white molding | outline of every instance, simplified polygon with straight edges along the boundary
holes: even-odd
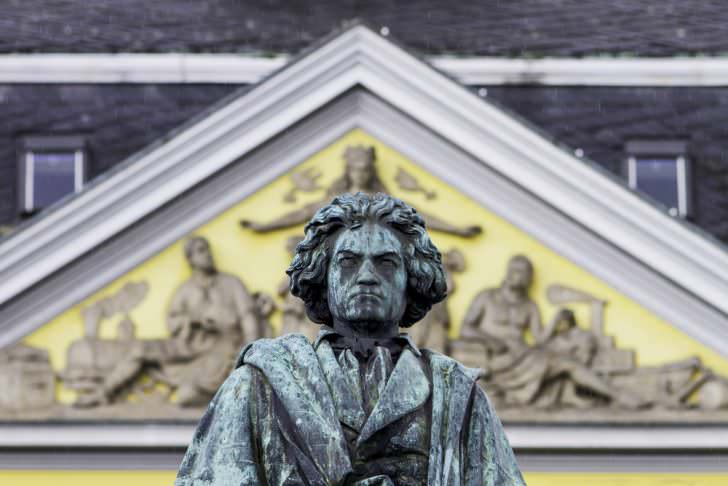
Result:
[[[0,424],[0,448],[75,448],[80,447],[101,448],[186,447],[191,441],[196,426],[189,424],[172,425],[160,424],[131,424],[127,423],[83,424],[49,424],[36,423],[32,424]]]
[[[257,82],[283,66],[288,60],[288,56],[277,56],[268,58],[230,54],[184,54],[171,53],[167,54],[12,54],[0,55],[0,83],[238,83],[245,84]]]
[[[256,83],[285,65],[290,56],[280,55],[270,57],[230,54],[201,54],[179,53],[144,54],[8,54],[0,55],[0,83],[224,83],[243,84]],[[512,59],[488,57],[466,57],[428,56],[425,60],[465,85],[517,85],[521,84],[582,86],[728,86],[728,59],[712,57],[702,58],[578,58]]]
[[[79,195],[54,208],[0,244],[0,307],[79,257],[87,253],[224,168],[268,142],[354,88],[362,87],[485,166],[541,198],[543,206],[561,212],[634,260],[635,267],[646,266],[662,276],[655,286],[626,273],[615,274],[612,261],[592,262],[596,274],[617,288],[627,288],[626,296],[640,295],[647,309],[673,311],[675,316],[684,316],[683,303],[700,302],[701,315],[713,316],[704,322],[696,317],[675,322],[702,342],[728,355],[726,342],[728,303],[728,256],[722,248],[645,201],[588,164],[550,142],[535,131],[364,27],[354,27],[272,76],[268,80],[154,148],[136,156],[109,177],[88,186]],[[685,290],[667,301],[658,287],[674,287],[673,281]],[[472,194],[484,191],[472,180],[465,191]],[[553,229],[551,239],[558,241],[559,228]]]
[[[635,58],[621,59],[599,58],[582,58],[508,59],[480,57],[456,58],[438,57],[429,59],[431,63],[465,85],[529,84],[577,86],[728,86],[728,59],[711,57],[703,58]]]
[[[698,426],[694,425],[676,426],[632,426],[598,425],[592,426],[582,425],[578,426],[558,425],[547,426],[531,424],[525,425],[506,425],[505,428],[509,441],[514,448],[525,450],[572,450],[582,452],[613,449],[626,450],[711,450],[715,452],[726,451],[728,447],[728,426]]]
[[[505,431],[511,445],[516,451],[547,450],[551,452],[566,451],[586,452],[603,450],[698,451],[710,451],[714,453],[724,453],[728,448],[728,426],[640,426],[618,427],[614,426],[522,425],[506,425]],[[129,423],[83,424],[0,424],[0,449],[22,448],[39,449],[61,447],[65,449],[74,448],[186,448],[191,441],[195,428],[193,424],[133,424]]]

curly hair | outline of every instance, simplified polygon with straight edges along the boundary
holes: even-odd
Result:
[[[407,274],[407,305],[400,326],[409,327],[423,318],[433,305],[443,300],[446,295],[446,280],[439,252],[428,236],[423,219],[414,209],[400,200],[385,194],[379,193],[373,195],[359,193],[339,195],[329,204],[319,210],[305,227],[305,238],[297,245],[294,258],[286,273],[290,276],[290,292],[304,301],[309,319],[316,323],[331,325],[332,319],[327,300],[327,276],[328,266],[336,237],[342,229],[359,227],[367,222],[375,222],[385,226],[397,234],[403,245],[403,258]]]

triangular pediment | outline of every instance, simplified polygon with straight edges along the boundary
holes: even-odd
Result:
[[[189,276],[183,260],[185,237],[195,233],[209,239],[222,269],[241,278],[251,290],[275,296],[288,257],[284,241],[300,231],[300,223],[273,234],[254,235],[239,228],[239,220],[273,220],[325,196],[344,169],[342,155],[348,146],[376,147],[379,174],[388,191],[457,228],[481,226],[485,233],[474,238],[436,232],[434,237],[443,252],[459,249],[468,269],[454,277],[458,287],[452,298],[450,339],[457,340],[462,320],[480,290],[498,287],[510,256],[523,253],[533,261],[537,276],[531,294],[547,319],[566,303],[574,304],[579,324],[593,329],[597,302],[608,302],[601,326],[605,341],[616,340],[617,358],[630,362],[629,352],[637,353],[639,365],[656,367],[699,356],[703,364],[722,374],[728,373],[727,315],[728,257],[721,246],[667,216],[585,161],[578,159],[511,114],[482,99],[364,26],[354,26],[293,62],[258,85],[234,97],[160,143],[130,159],[117,170],[0,243],[0,348],[22,340],[40,348],[53,341],[84,338],[81,311],[105,298],[117,297],[128,284],[146,285],[148,294],[134,315],[142,339],[166,339],[166,314],[176,287]],[[50,354],[66,368],[65,347],[59,346]],[[280,317],[272,316],[273,333],[281,329]],[[100,338],[117,338],[107,328]]]

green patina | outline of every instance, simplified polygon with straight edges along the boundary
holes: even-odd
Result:
[[[310,320],[324,325],[317,341],[312,344],[302,335],[291,334],[275,339],[261,339],[243,349],[236,368],[217,393],[201,421],[179,471],[176,485],[372,485],[525,485],[499,420],[477,381],[478,373],[445,356],[416,346],[397,328],[412,325],[445,296],[445,280],[438,252],[427,235],[421,218],[411,207],[387,195],[342,195],[320,210],[307,226],[305,239],[299,245],[289,272],[292,293],[304,300]]]

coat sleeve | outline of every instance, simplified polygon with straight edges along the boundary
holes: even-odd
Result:
[[[255,451],[254,436],[252,426],[250,400],[254,370],[244,366],[234,371],[227,379],[215,395],[200,421],[178,471],[175,486],[207,486],[231,484],[242,485],[261,484]]]
[[[470,486],[525,486],[525,482],[521,474],[513,452],[506,437],[501,423],[483,390],[476,385],[467,425],[467,433],[463,450],[463,484]]]

